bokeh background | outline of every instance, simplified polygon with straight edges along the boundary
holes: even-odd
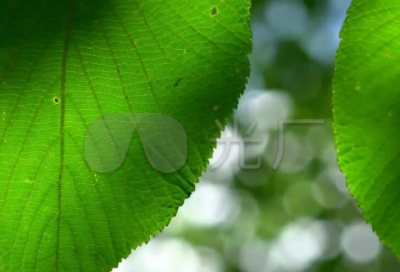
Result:
[[[347,189],[345,178],[338,169],[332,132],[331,85],[334,68],[334,58],[339,42],[339,32],[351,0],[254,0],[252,9],[253,51],[251,57],[251,75],[244,94],[230,124],[219,141],[209,168],[202,176],[194,194],[188,199],[167,228],[149,243],[132,252],[113,272],[356,272],[400,272],[400,264],[389,250],[383,246],[368,224],[364,222],[362,215]],[[279,143],[285,148],[279,161]]]

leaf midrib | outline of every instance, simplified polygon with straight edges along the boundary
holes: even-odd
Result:
[[[59,134],[60,138],[60,157],[58,185],[58,208],[57,225],[56,248],[55,271],[59,271],[59,263],[60,239],[61,223],[62,211],[61,207],[62,187],[62,181],[64,172],[65,158],[65,109],[66,87],[67,61],[72,28],[74,11],[75,0],[69,0],[69,7],[68,16],[66,24],[66,29],[62,62],[61,84],[60,105],[60,130]]]

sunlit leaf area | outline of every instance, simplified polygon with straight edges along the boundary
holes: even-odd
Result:
[[[332,127],[332,101],[331,86],[334,69],[334,58],[340,41],[339,33],[351,0],[253,0],[252,10],[253,52],[250,56],[251,75],[232,119],[217,142],[217,146],[207,171],[202,175],[194,193],[182,206],[167,228],[158,236],[136,250],[116,268],[111,272],[384,272],[400,271],[400,265],[390,250],[383,246],[369,224],[365,222],[362,214],[355,201],[350,195],[344,175],[339,171],[334,143]]]

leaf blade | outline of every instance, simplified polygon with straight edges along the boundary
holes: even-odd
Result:
[[[335,137],[338,154],[338,158],[341,169],[346,175],[350,191],[357,201],[367,221],[371,223],[375,231],[383,242],[391,248],[396,255],[400,257],[400,243],[397,230],[400,226],[399,215],[397,208],[400,188],[397,184],[399,172],[397,166],[400,162],[398,155],[400,146],[396,138],[400,131],[396,124],[400,117],[398,106],[400,99],[397,89],[399,68],[396,64],[398,57],[399,33],[397,29],[399,12],[396,1],[387,0],[378,2],[364,1],[353,1],[340,36],[342,40],[337,55],[335,77],[333,85],[334,125]]]
[[[3,4],[13,17],[2,16],[0,20],[0,57],[0,85],[0,110],[3,114],[0,124],[0,194],[0,268],[6,271],[108,271],[130,253],[131,248],[138,246],[163,229],[180,206],[193,190],[198,177],[205,168],[213,147],[208,138],[217,137],[220,132],[214,121],[218,119],[225,123],[243,90],[249,70],[247,56],[250,51],[249,0],[225,2],[211,1],[96,1],[62,1],[58,3],[43,0],[30,3]],[[85,162],[84,141],[89,126],[99,117],[118,113],[159,113],[171,116],[180,122],[187,133],[188,151],[186,164],[175,173],[156,172],[148,160],[139,135],[133,134],[125,161],[116,171],[109,173],[94,172]],[[217,15],[211,14],[214,8],[218,9]]]

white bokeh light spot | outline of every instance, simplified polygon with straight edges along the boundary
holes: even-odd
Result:
[[[345,229],[342,234],[341,239],[341,244],[342,250],[347,257],[352,261],[356,263],[366,263],[372,261],[377,257],[381,250],[381,244],[378,237],[373,231],[370,225],[362,221],[351,224]]]

